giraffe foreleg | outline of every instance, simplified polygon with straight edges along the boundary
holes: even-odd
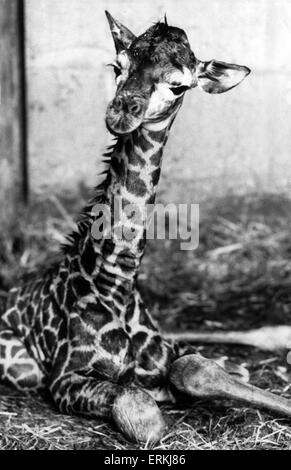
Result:
[[[12,330],[5,330],[0,332],[0,380],[13,386],[22,391],[31,391],[40,388],[43,384],[43,374],[37,363],[29,354],[25,346]]]
[[[170,374],[170,380],[177,389],[184,393],[186,393],[195,398],[209,399],[218,398],[237,400],[259,408],[264,408],[287,417],[291,418],[291,401],[285,398],[261,389],[249,384],[243,383],[230,375],[225,370],[212,360],[204,358],[199,354],[191,354],[180,358],[173,362]]]
[[[109,419],[113,419],[118,429],[131,440],[142,442],[157,442],[163,435],[165,428],[165,424],[161,412],[156,403],[147,393],[135,386],[124,386],[105,380],[98,380],[91,377],[87,377],[75,372],[68,372],[53,380],[50,386],[50,390],[54,400],[61,412],[71,414],[76,414]]]
[[[138,290],[136,289],[133,294],[126,313],[126,325],[130,335],[133,352],[135,359],[135,380],[138,386],[146,390],[157,402],[175,401],[169,386],[168,374],[172,361],[178,357],[176,345],[171,342],[166,341],[160,333],[158,326],[149,313],[142,299]]]

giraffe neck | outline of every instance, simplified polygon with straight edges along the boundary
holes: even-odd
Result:
[[[104,230],[101,240],[96,240],[95,245],[100,251],[99,265],[96,272],[95,283],[105,300],[113,301],[118,309],[125,308],[132,292],[145,247],[149,205],[154,204],[158,182],[160,176],[163,148],[168,135],[168,127],[158,131],[151,131],[142,127],[129,135],[119,138],[113,152],[108,177],[108,186],[105,192],[105,201],[107,205],[111,223],[109,229]]]
[[[73,250],[69,249],[69,256],[73,255],[78,257],[79,263],[70,263],[72,267],[76,265],[86,277],[93,281],[97,288],[99,297],[102,302],[119,314],[125,312],[136,281],[138,271],[145,248],[149,206],[154,204],[161,168],[163,148],[167,140],[169,131],[181,103],[171,117],[163,122],[147,126],[142,126],[130,134],[119,137],[109,155],[109,168],[105,180],[98,188],[94,203],[86,208],[87,213],[78,224],[78,231],[74,236]],[[110,224],[102,224],[100,214],[107,214]]]

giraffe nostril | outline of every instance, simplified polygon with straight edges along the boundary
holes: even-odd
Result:
[[[129,112],[134,115],[136,115],[140,113],[142,108],[141,104],[137,102],[132,102],[129,106]]]
[[[114,101],[114,107],[116,111],[121,111],[123,107],[123,101],[121,97],[116,97]]]

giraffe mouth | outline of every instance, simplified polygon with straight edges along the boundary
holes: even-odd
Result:
[[[139,117],[132,116],[127,114],[128,115],[112,115],[110,114],[106,116],[106,124],[107,128],[111,134],[116,135],[123,135],[131,133],[138,128],[142,124],[143,120],[143,115]]]

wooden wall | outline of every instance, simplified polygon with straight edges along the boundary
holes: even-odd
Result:
[[[26,130],[25,107],[24,49],[23,36],[23,4],[21,0],[0,0],[0,78],[1,92],[0,115],[0,215],[1,230],[4,223],[10,221],[16,214],[16,206],[27,199],[28,188],[26,158]]]

